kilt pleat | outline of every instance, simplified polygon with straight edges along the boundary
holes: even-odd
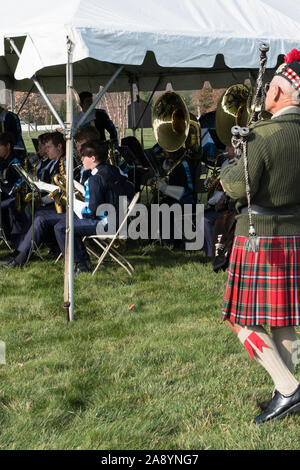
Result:
[[[248,239],[243,236],[235,236],[229,266],[222,310],[222,320],[228,319],[241,325],[256,325],[267,324],[274,327],[295,326],[300,324],[300,236],[268,237],[258,237],[259,243],[259,251],[255,253],[248,251]]]

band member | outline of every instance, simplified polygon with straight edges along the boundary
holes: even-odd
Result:
[[[196,197],[194,185],[194,180],[195,178],[194,171],[188,157],[186,155],[186,150],[182,147],[174,152],[169,152],[164,150],[165,157],[165,161],[163,163],[163,168],[166,174],[171,170],[171,174],[170,172],[168,183],[171,186],[181,186],[185,189],[179,201],[168,196],[161,201],[171,205],[177,202],[182,205],[187,204],[192,204],[196,203]],[[175,162],[181,159],[181,162],[177,165],[176,165],[173,170],[170,169],[177,163]]]
[[[41,179],[43,169],[51,162],[47,155],[46,146],[47,141],[50,137],[52,133],[45,133],[40,135],[39,134],[37,141],[37,145],[38,151],[29,158],[30,169],[30,173],[38,179]]]
[[[299,183],[300,167],[299,153],[300,147],[300,52],[294,49],[285,58],[285,63],[278,69],[269,86],[266,97],[265,109],[273,114],[272,119],[258,122],[253,126],[248,139],[248,164],[253,222],[258,239],[258,252],[248,251],[251,244],[248,240],[249,231],[248,210],[246,195],[245,174],[243,157],[236,163],[229,165],[221,171],[221,180],[226,193],[237,201],[236,207],[238,212],[234,243],[230,261],[222,311],[222,317],[228,325],[236,334],[251,356],[259,362],[271,376],[275,385],[275,392],[270,402],[262,404],[263,412],[253,420],[256,424],[280,418],[300,410],[300,385],[293,373],[297,356],[297,340],[294,327],[300,324],[300,287],[299,283],[300,265],[300,187]],[[268,334],[263,325],[270,325],[272,337]]]
[[[80,151],[82,162],[85,170],[90,170],[91,174],[85,183],[85,206],[82,212],[83,219],[74,219],[74,260],[76,264],[75,271],[76,275],[91,270],[88,255],[82,240],[83,236],[96,235],[97,225],[100,223],[105,227],[108,223],[105,212],[98,214],[98,209],[101,204],[109,203],[116,208],[116,214],[118,214],[119,194],[119,183],[121,176],[117,167],[107,164],[108,146],[104,143],[100,141],[96,140],[83,144]],[[65,254],[65,238],[66,224],[65,220],[61,220],[54,228],[56,238],[63,256]]]
[[[89,114],[83,123],[80,127],[93,126],[97,129],[100,135],[100,140],[106,140],[105,129],[109,134],[111,139],[118,139],[117,131],[116,128],[111,120],[105,110],[101,109],[93,109]],[[82,111],[74,119],[74,128],[78,130],[78,124],[81,118],[89,108],[93,102],[92,93],[85,91],[79,94],[80,100],[80,104]]]
[[[100,140],[100,135],[98,131],[95,127],[84,127],[75,133],[74,137],[77,154],[81,155],[80,154],[80,150],[82,145],[87,142],[91,140]],[[84,166],[82,165],[80,172],[80,182],[82,185],[85,181],[90,175],[90,170],[85,170]]]
[[[172,186],[178,186],[184,189],[179,198],[180,199],[173,197],[172,192],[168,192],[168,196],[164,193],[164,189],[160,182],[158,182],[158,188],[161,188],[161,195],[159,199],[160,204],[166,204],[171,207],[175,204],[180,204],[183,209],[186,204],[193,205],[196,203],[196,196],[194,182],[194,177],[195,171],[184,147],[180,147],[178,150],[171,152],[164,150],[163,151],[165,158],[162,164],[162,168],[168,178],[167,184],[169,188]],[[174,212],[171,212],[170,217],[170,238],[168,238],[169,242],[173,244],[173,249],[184,249],[184,243],[182,239],[178,239],[177,232],[183,234],[181,224],[182,226],[183,221],[182,217],[176,219]],[[162,224],[162,220],[160,220],[160,224]]]
[[[10,238],[14,232],[14,224],[19,220],[21,209],[21,207],[16,208],[16,204],[15,191],[21,187],[22,180],[13,166],[14,163],[20,164],[19,160],[16,156],[14,150],[14,137],[9,133],[0,133],[0,167],[1,201],[2,221],[2,227],[7,238]]]
[[[42,204],[40,208],[35,211],[34,224],[34,241],[37,247],[43,242],[47,242],[49,249],[49,255],[55,257],[60,253],[54,236],[53,227],[58,221],[61,216],[65,217],[65,214],[58,213],[59,208],[63,213],[63,208],[54,203],[53,199],[49,198],[47,194],[42,197]],[[63,135],[57,132],[45,136],[45,151],[49,159],[49,163],[42,169],[41,178],[45,183],[54,183],[53,178],[55,174],[64,172],[65,154],[65,141]],[[19,242],[15,251],[8,259],[6,263],[1,266],[3,268],[13,268],[24,265],[29,258],[32,244],[32,227],[30,223],[23,232],[21,240]],[[32,221],[29,213],[28,216]]]
[[[216,222],[227,205],[226,197],[222,188],[218,183],[219,177],[216,177],[216,182],[212,181],[211,183],[216,187],[212,195],[207,202],[208,206],[204,212],[204,244],[203,248],[207,257],[213,259],[215,255],[214,230]],[[234,151],[233,147],[226,146],[225,151],[226,156],[225,162],[222,154],[222,162],[221,168],[224,168],[230,161],[234,159]]]
[[[14,143],[14,148],[16,156],[20,157],[24,157],[26,153],[26,148],[22,136],[22,130],[19,118],[16,114],[10,111],[5,110],[1,105],[0,107],[0,132],[5,133],[3,132],[8,132],[13,135]]]

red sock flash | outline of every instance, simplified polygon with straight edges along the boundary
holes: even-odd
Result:
[[[246,349],[250,356],[251,360],[253,360],[254,354],[254,350],[250,342],[255,346],[256,346],[259,351],[262,352],[263,352],[263,347],[269,348],[268,347],[264,342],[258,335],[257,333],[253,332],[252,332],[244,342],[244,345]]]

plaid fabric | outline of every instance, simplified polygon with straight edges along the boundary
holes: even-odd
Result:
[[[267,324],[276,327],[300,325],[300,236],[270,237],[258,237],[260,248],[257,253],[248,252],[248,238],[241,236],[236,236],[234,242],[230,260],[222,310],[222,320],[228,319],[241,325],[256,325]]]

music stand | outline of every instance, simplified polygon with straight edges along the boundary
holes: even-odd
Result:
[[[2,226],[2,209],[1,205],[2,201],[2,190],[0,185],[0,245],[3,241],[10,251],[14,251],[13,250],[10,245],[6,237],[4,230]]]
[[[19,165],[15,163],[13,166],[17,172],[18,172],[22,179],[28,186],[31,190],[32,197],[31,200],[31,227],[32,231],[31,242],[29,253],[25,264],[27,263],[33,253],[36,253],[42,260],[43,258],[35,241],[34,235],[35,233],[34,225],[35,205],[35,194],[37,191],[40,195],[40,191],[39,189],[30,175]]]

